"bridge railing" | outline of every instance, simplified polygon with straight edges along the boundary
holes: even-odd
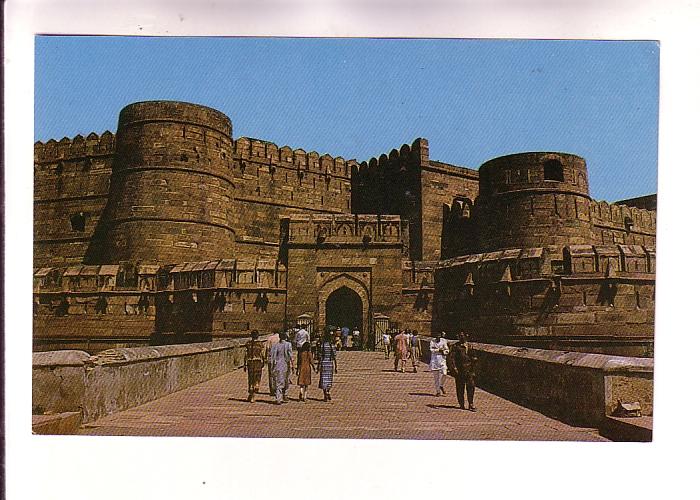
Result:
[[[574,425],[599,428],[608,416],[614,412],[620,400],[624,402],[640,402],[642,415],[653,415],[653,359],[536,349],[477,343],[469,343],[476,356],[477,385],[487,391],[565,422]],[[424,362],[429,360],[429,337],[421,337]]]
[[[109,349],[92,356],[82,351],[57,351],[37,352],[33,354],[32,387],[33,414],[55,414],[80,411],[83,423],[93,421],[103,416],[134,407],[222,375],[242,366],[245,352],[244,344],[248,339],[233,339],[201,343],[145,347]]]

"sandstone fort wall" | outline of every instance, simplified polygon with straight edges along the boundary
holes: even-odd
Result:
[[[564,248],[550,247],[515,249],[464,256],[440,262],[436,271],[436,294],[434,309],[434,329],[452,331],[463,329],[481,340],[550,349],[610,353],[635,356],[649,356],[653,353],[655,251],[639,246],[609,246],[573,245]]]
[[[203,261],[164,266],[138,265],[71,266],[63,268],[40,268],[34,275],[34,348],[38,351],[70,348],[94,352],[110,347],[132,347],[156,343],[168,343],[238,337],[255,328],[263,332],[283,328],[285,319],[287,278],[286,268],[275,260],[255,259],[228,259],[212,261]]]
[[[39,267],[84,262],[115,263],[129,260],[168,263],[206,258],[213,252],[216,257],[245,256],[277,256],[279,245],[279,217],[288,214],[350,212],[350,173],[356,162],[244,137],[232,141],[230,120],[219,112],[202,106],[169,102],[148,102],[127,106],[121,115],[118,152],[113,134],[95,135],[35,144],[35,265]],[[72,228],[70,218],[83,213],[86,227],[81,231]],[[115,202],[106,208],[110,188]]]
[[[112,345],[125,346],[240,336],[251,329],[266,331],[287,327],[306,313],[321,327],[326,325],[324,302],[339,288],[347,287],[362,299],[362,332],[372,333],[376,316],[394,327],[416,329],[421,333],[465,328],[479,333],[484,341],[540,347],[650,355],[653,347],[656,210],[652,196],[612,204],[590,199],[586,161],[576,155],[554,152],[519,153],[489,160],[478,171],[431,160],[428,141],[421,138],[362,163],[246,137],[232,138],[232,120],[214,109],[187,103],[155,101],[128,105],[120,114],[118,132],[35,144],[34,300],[36,349],[79,348],[92,351]]]
[[[110,132],[106,132],[100,136],[92,132],[85,138],[79,135],[72,139],[64,138],[60,141],[51,140],[44,144],[38,141],[34,147],[34,262],[37,267],[80,263],[87,257],[89,248],[94,240],[97,224],[106,204],[114,152],[114,135]]]

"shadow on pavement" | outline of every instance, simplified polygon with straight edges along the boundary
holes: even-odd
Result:
[[[449,409],[460,410],[461,412],[461,408],[459,406],[451,405],[446,405],[430,404],[425,405],[433,409]]]

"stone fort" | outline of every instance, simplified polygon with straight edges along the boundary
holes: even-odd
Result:
[[[130,104],[120,112],[117,131],[34,144],[34,350],[77,349],[93,352],[118,347],[203,341],[244,336],[252,329],[268,332],[301,322],[316,331],[327,325],[358,326],[366,344],[372,345],[387,328],[411,328],[428,335],[431,331],[467,329],[476,342],[646,357],[653,356],[656,195],[611,203],[591,199],[585,159],[562,152],[528,152],[491,159],[476,170],[430,159],[428,140],[421,138],[366,161],[349,160],[246,137],[234,139],[231,119],[217,110],[185,102],[153,101]]]

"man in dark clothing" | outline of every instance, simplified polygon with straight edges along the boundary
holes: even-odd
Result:
[[[468,335],[462,330],[458,336],[458,342],[451,347],[448,357],[448,371],[454,376],[458,401],[461,409],[465,409],[464,394],[465,386],[467,394],[468,408],[471,411],[476,411],[473,400],[474,398],[476,376],[475,371],[476,358],[473,354],[468,342]]]

